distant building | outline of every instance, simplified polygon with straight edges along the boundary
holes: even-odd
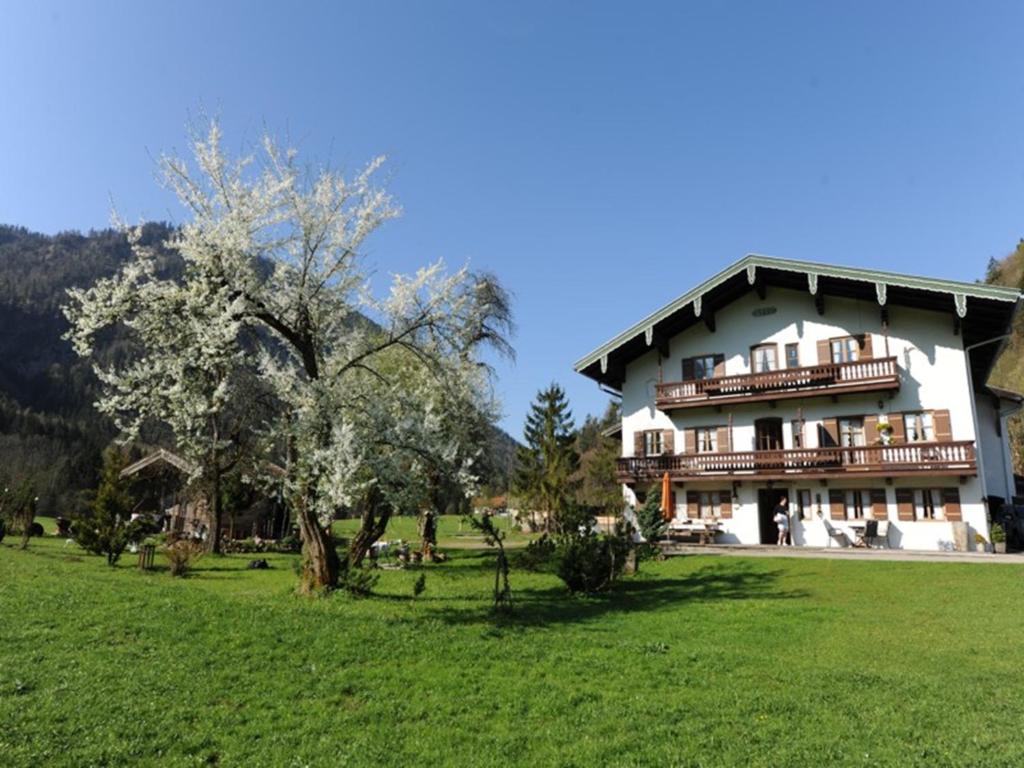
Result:
[[[1014,288],[932,279],[749,255],[657,311],[579,361],[575,369],[622,396],[622,456],[617,465],[627,503],[634,505],[666,481],[673,492],[668,514],[677,520],[717,519],[721,541],[747,544],[776,542],[772,512],[782,494],[790,500],[792,544],[821,547],[854,540],[869,520],[880,523],[888,546],[911,549],[974,548],[975,533],[990,542],[989,515],[1015,496],[1015,484],[1007,437],[1007,418],[1022,407],[1021,395],[985,385],[1022,298]]]

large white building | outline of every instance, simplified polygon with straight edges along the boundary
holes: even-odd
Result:
[[[932,279],[748,255],[581,359],[574,368],[622,397],[622,452],[618,467],[628,505],[637,505],[651,489],[669,483],[673,493],[669,513],[678,521],[715,520],[723,543],[773,543],[778,535],[771,514],[782,494],[790,499],[792,544],[822,546],[855,540],[867,521],[880,521],[885,545],[909,549],[951,549],[989,540],[989,514],[1016,494],[1005,420],[1022,406],[1020,395],[985,386],[1022,296],[1013,288]]]

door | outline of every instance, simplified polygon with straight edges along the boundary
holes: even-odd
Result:
[[[775,509],[783,496],[790,498],[785,488],[765,488],[758,491],[758,514],[760,537],[761,544],[776,545],[778,541],[778,528],[773,518]],[[787,537],[787,543],[792,544],[791,533]]]

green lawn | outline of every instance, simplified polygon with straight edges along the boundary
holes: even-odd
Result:
[[[439,517],[437,534],[439,548],[480,548],[485,546],[482,537],[457,515]],[[384,540],[401,539],[408,542],[418,542],[419,538],[416,518],[412,516],[399,516],[391,519]],[[496,516],[494,520],[496,528],[505,532],[506,546],[515,547],[524,545],[532,538],[531,534],[525,533],[511,526],[508,517]],[[337,535],[346,537],[354,534],[360,524],[358,519],[337,520],[334,524],[334,530]]]
[[[246,571],[247,556],[202,560],[194,577],[182,580],[135,570],[133,556],[115,569],[50,537],[18,552],[9,537],[0,548],[0,766],[294,766],[391,765],[542,766],[1024,765],[1024,700],[1020,690],[1024,569],[1018,566],[687,557],[649,565],[606,598],[571,599],[553,577],[512,571],[516,617],[496,625],[487,612],[492,555],[462,550],[450,562],[417,571],[384,571],[373,599],[294,597],[293,556],[271,556],[272,571]],[[427,591],[414,600],[411,586],[425,571]]]

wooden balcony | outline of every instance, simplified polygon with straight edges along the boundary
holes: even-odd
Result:
[[[842,363],[833,363],[755,373],[723,376],[706,379],[657,384],[655,405],[662,410],[669,410],[716,405],[829,395],[854,392],[895,391],[899,389],[900,383],[895,356]]]
[[[621,482],[659,479],[667,471],[673,480],[697,479],[735,479],[790,480],[925,475],[947,475],[972,476],[978,473],[973,441],[952,441],[948,442],[925,442],[885,446],[837,447],[716,453],[681,454],[618,459],[617,476]]]

